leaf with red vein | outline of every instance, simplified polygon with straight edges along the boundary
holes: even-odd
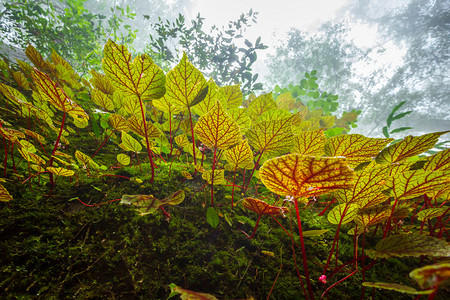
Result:
[[[268,156],[280,155],[288,152],[292,148],[293,142],[293,135],[291,131],[291,123],[292,117],[271,121],[265,121],[254,124],[251,129],[246,132],[249,143],[256,151],[263,152]]]
[[[202,116],[208,112],[215,104],[216,101],[219,101],[222,105],[222,107],[226,107],[226,101],[225,94],[223,88],[221,88],[214,82],[212,78],[210,78],[207,83],[208,87],[208,92],[204,100],[199,103],[192,108],[193,111],[200,116]]]
[[[55,168],[56,167],[47,167],[47,170],[56,175],[61,176],[69,177],[74,175],[74,171],[59,167]]]
[[[293,110],[296,106],[296,102],[295,98],[293,98],[290,92],[286,92],[284,93],[279,95],[276,99],[277,104],[280,109],[284,109],[289,111]]]
[[[99,90],[93,90],[91,94],[91,100],[96,104],[106,110],[114,110],[114,105],[111,99],[105,94]]]
[[[391,195],[398,200],[404,200],[414,198],[426,194],[430,194],[441,189],[446,187],[450,182],[450,171],[431,171],[417,170],[415,171],[409,171],[398,174],[389,181],[388,184],[392,188]]]
[[[366,227],[374,225],[383,222],[388,219],[391,215],[392,210],[392,206],[388,205],[377,205],[379,206],[374,206],[367,209],[361,210],[358,214],[358,216],[354,219],[356,224]]]
[[[53,106],[62,111],[76,117],[81,119],[88,120],[89,118],[85,111],[73,101],[67,97],[64,91],[54,82],[51,79],[48,75],[39,71],[36,68],[33,73],[33,78],[38,91],[44,100],[50,102]]]
[[[13,200],[13,198],[9,193],[4,186],[0,184],[0,202],[8,202],[12,200]]]
[[[91,77],[90,82],[96,89],[97,89],[108,95],[113,95],[116,89],[108,79],[107,77],[98,73],[94,70],[91,70],[92,79]]]
[[[259,215],[269,215],[276,216],[280,215],[284,216],[289,210],[287,207],[270,205],[263,201],[259,199],[248,197],[242,200],[244,205],[243,206],[248,209],[258,214]]]
[[[30,88],[29,83],[25,76],[22,72],[18,71],[17,71],[13,73],[13,77],[16,83],[22,88],[26,90],[29,90]]]
[[[243,140],[243,141],[234,147],[230,149],[225,151],[224,156],[225,160],[235,169],[236,167],[243,168],[247,167],[247,166],[253,162],[253,153],[248,143],[248,140]]]
[[[254,120],[265,112],[272,109],[276,109],[277,108],[277,104],[276,103],[273,99],[272,93],[268,93],[259,96],[251,101],[248,107],[247,112],[251,119]]]
[[[167,73],[166,80],[166,89],[167,89],[165,97],[175,105],[185,109],[191,106],[191,104],[196,97],[207,85],[206,81],[202,73],[192,65],[192,64],[188,59],[186,53],[183,53],[183,56],[179,64]]]
[[[130,129],[135,133],[145,138],[145,134],[144,123],[141,118],[137,118],[136,116],[132,116],[127,120],[129,129]],[[161,133],[156,126],[154,126],[151,122],[147,121],[146,123],[147,131],[147,136],[149,139],[154,138],[158,138],[161,134]]]
[[[104,48],[104,57],[102,61],[102,67],[106,76],[116,89],[121,91],[128,96],[137,96],[140,100],[149,99],[154,99],[159,98],[165,94],[165,78],[164,73],[160,67],[156,65],[150,57],[145,54],[138,56],[131,62],[131,56],[126,47],[122,45],[118,45],[109,39]]]
[[[393,141],[393,139],[379,138],[371,138],[358,134],[350,134],[348,135],[341,135],[329,138],[325,146],[325,154],[328,156],[343,156],[347,158],[349,166],[353,168],[363,162],[369,161],[379,153],[389,142]]]
[[[180,112],[181,110],[181,108],[173,104],[170,100],[165,94],[164,96],[158,99],[156,99],[152,100],[152,104],[159,110],[166,113],[172,114],[172,115]]]
[[[378,154],[376,158],[376,162],[381,164],[390,163],[395,163],[407,158],[420,154],[427,150],[432,148],[436,143],[441,135],[450,132],[450,131],[445,131],[441,132],[436,132],[423,135],[415,137],[413,136],[407,136],[401,141],[386,148]]]
[[[140,214],[142,216],[153,213],[161,206],[166,205],[176,205],[184,201],[185,193],[182,189],[178,191],[173,193],[167,197],[163,199],[158,199],[151,195],[123,195],[121,199],[121,204],[131,204],[135,206],[137,210]]]
[[[116,130],[119,131],[127,131],[128,129],[128,124],[126,119],[119,115],[115,114],[111,114],[108,119],[109,124]]]
[[[377,165],[371,164],[363,170],[358,172],[357,171],[353,189],[339,190],[334,193],[335,196],[338,201],[346,203],[355,203],[361,208],[366,208],[374,206],[387,200],[390,197],[382,193],[389,187],[386,184],[389,177],[390,168]]]
[[[45,61],[39,52],[30,44],[29,44],[26,49],[25,53],[26,55],[30,60],[39,70],[43,71],[47,71],[49,68],[49,63]]]
[[[259,171],[259,175],[264,185],[273,192],[284,196],[305,197],[321,195],[333,191],[340,189],[353,187],[354,173],[348,166],[344,158],[331,158],[307,156],[296,154],[289,154],[266,161]]]
[[[435,208],[425,209],[417,213],[417,219],[420,221],[426,221],[426,220],[442,216],[444,213],[448,212],[448,207],[438,207],[440,208]]]
[[[429,171],[434,170],[445,171],[450,170],[450,149],[446,149],[435,154],[434,155],[427,158],[427,161],[423,169]]]
[[[216,102],[215,106],[205,115],[199,119],[194,127],[195,132],[203,143],[209,147],[214,147],[225,150],[239,143],[241,139],[241,133],[238,125],[222,108],[220,103]]]
[[[322,156],[324,153],[324,146],[326,142],[326,138],[322,130],[317,130],[313,131],[305,131],[301,132],[297,135],[294,136],[294,145],[291,151],[292,153],[296,153],[304,155]]]
[[[231,109],[227,110],[228,115],[238,124],[241,129],[242,132],[244,132],[249,128],[251,127],[251,120],[247,113],[247,112],[245,108],[233,108],[235,109]]]
[[[138,97],[134,96],[128,96],[122,99],[122,108],[130,115],[137,116],[141,116],[141,102],[140,102]],[[144,114],[146,114],[146,106],[144,105],[143,104],[142,109]]]
[[[338,225],[339,223],[344,224],[351,222],[355,218],[358,211],[358,206],[354,204],[345,203],[336,206],[331,209],[327,216],[327,220],[332,224]],[[345,216],[344,214],[345,211]]]
[[[221,170],[214,170],[214,184],[217,185],[223,184],[225,181],[224,171],[223,169]],[[205,170],[202,175],[202,178],[208,182],[208,184],[212,184],[212,170]]]
[[[124,148],[128,151],[140,152],[142,149],[142,147],[140,143],[130,135],[128,134],[124,131],[122,131],[122,136],[121,140]]]
[[[284,119],[289,117],[293,117],[290,112],[280,109],[273,109],[266,111],[260,115],[260,116],[253,120],[254,123],[263,122],[261,121],[279,120]]]
[[[225,95],[225,101],[227,110],[228,109],[238,108],[242,103],[243,99],[243,95],[241,90],[240,88],[240,84],[236,84],[238,85],[232,85],[224,86],[222,89]]]
[[[21,93],[17,90],[7,85],[0,83],[0,92],[2,92],[8,100],[9,100],[13,103],[17,104],[21,106],[24,103],[28,103],[28,101],[22,93]]]

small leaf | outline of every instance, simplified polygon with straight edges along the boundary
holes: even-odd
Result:
[[[390,134],[392,134],[404,131],[411,129],[414,129],[411,127],[399,127],[401,128],[397,128],[391,131]]]
[[[401,257],[409,256],[418,257],[422,255],[437,257],[446,257],[450,256],[450,246],[443,240],[426,235],[416,234],[402,234],[398,235],[392,235],[378,242],[374,250],[370,251],[366,251],[371,258],[378,258]]]
[[[276,103],[273,99],[272,93],[268,93],[259,96],[251,101],[248,107],[247,112],[251,119],[254,120],[265,112],[277,108],[277,104]]]
[[[223,184],[225,180],[224,171],[225,170],[214,170],[214,185],[216,185]],[[202,178],[204,179],[209,183],[207,184],[212,184],[212,170],[208,170],[204,172],[203,171]]]
[[[117,160],[120,164],[125,165],[129,165],[129,164],[131,160],[129,156],[125,154],[118,154],[117,156]]]
[[[240,84],[236,84],[238,85],[232,85],[224,86],[222,89],[225,95],[225,101],[227,109],[232,109],[237,108],[241,105],[243,100],[243,96],[242,92],[240,88]]]
[[[431,133],[416,137],[410,136],[405,137],[403,140],[386,148],[379,153],[376,158],[376,162],[380,164],[395,163],[405,159],[422,153],[427,150],[432,148],[436,143],[440,136],[450,131],[443,131],[439,132]]]
[[[271,215],[276,216],[280,215],[285,216],[286,212],[287,214],[289,210],[287,207],[270,205],[263,201],[259,199],[249,197],[242,200],[243,206],[248,209],[258,214],[259,215]]]
[[[411,287],[394,283],[376,282],[375,283],[371,282],[363,282],[362,285],[366,287],[370,287],[388,290],[391,290],[403,293],[415,295],[428,295],[434,292],[432,291],[434,290],[419,291]]]
[[[442,216],[448,209],[447,207],[443,207],[441,208],[435,208],[425,209],[417,213],[417,219],[420,221],[425,221],[433,218]]]
[[[0,202],[8,202],[12,200],[13,200],[13,198],[9,193],[4,186],[0,184]]]
[[[207,218],[208,225],[209,224],[210,224],[212,228],[216,228],[218,226],[219,222],[219,216],[216,211],[214,207],[208,207],[206,214]]]
[[[115,130],[120,131],[127,131],[128,129],[128,124],[126,119],[119,115],[115,114],[111,114],[108,118],[108,121],[109,123]]]
[[[51,167],[47,167],[47,170],[56,175],[61,176],[72,176],[74,175],[74,171],[58,167],[59,168]]]
[[[114,105],[111,99],[105,94],[99,90],[93,90],[92,92],[91,99],[94,103],[106,110],[110,110],[108,111],[114,110]]]
[[[417,170],[415,171],[407,171],[399,173],[388,182],[388,186],[392,187],[391,194],[398,200],[404,200],[414,198],[426,194],[430,194],[443,188],[448,184],[450,173],[449,171],[442,172],[440,171],[429,171]]]
[[[336,206],[331,209],[327,216],[327,220],[332,224],[338,225],[339,223],[344,224],[351,222],[356,216],[358,210],[358,206],[354,204],[345,203]],[[345,216],[344,214],[345,211]]]
[[[140,152],[142,149],[142,147],[140,143],[130,135],[123,131],[122,132],[122,140],[121,138],[124,147],[128,150],[126,151]]]

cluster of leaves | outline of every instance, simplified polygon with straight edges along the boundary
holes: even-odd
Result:
[[[242,201],[244,207],[258,214],[253,236],[262,215],[297,217],[298,237],[291,231],[292,246],[299,238],[308,297],[314,299],[314,293],[309,273],[298,203],[308,204],[325,195],[328,222],[337,226],[334,242],[323,271],[326,276],[332,256],[337,257],[337,246],[342,225],[352,226],[347,233],[355,237],[354,271],[327,288],[324,293],[357,272],[359,261],[396,256],[450,256],[450,248],[442,239],[447,236],[448,208],[445,204],[449,197],[450,149],[425,157],[417,157],[434,146],[440,137],[449,132],[437,132],[415,137],[408,136],[393,145],[391,138],[371,138],[356,134],[343,134],[327,138],[324,132],[336,126],[336,117],[325,114],[322,109],[312,110],[285,92],[274,100],[272,93],[244,97],[239,85],[218,86],[212,78],[208,80],[189,60],[185,53],[178,64],[166,74],[147,54],[132,58],[126,47],[109,40],[105,46],[102,67],[104,75],[92,70],[90,82],[81,78],[55,51],[47,61],[30,45],[25,52],[35,67],[20,61],[16,70],[1,60],[2,80],[10,84],[0,84],[5,114],[0,130],[4,144],[3,177],[12,181],[25,176],[28,183],[49,182],[53,188],[58,177],[63,176],[76,180],[82,176],[118,176],[108,172],[108,167],[130,164],[134,155],[138,166],[141,150],[150,162],[150,176],[137,176],[151,182],[160,174],[155,172],[163,159],[185,163],[184,181],[195,179],[211,187],[211,207],[207,212],[210,225],[217,226],[219,218],[214,209],[214,185],[232,185],[230,207],[234,207],[234,192],[237,187],[244,195],[252,193]],[[160,210],[170,219],[163,206],[180,204],[185,199],[185,191],[179,190],[161,200],[151,195],[122,195],[122,203],[135,205],[142,216]],[[97,133],[106,137],[99,148],[88,155],[79,150],[63,150],[77,131],[87,131],[100,120]],[[102,166],[93,158],[107,142],[112,142],[120,151],[115,166]],[[379,244],[371,251],[362,249],[362,255],[358,253],[358,236],[379,230],[383,232]],[[434,294],[447,277],[437,276],[429,292]],[[0,199],[5,202],[13,200],[5,187],[1,186]],[[260,200],[260,182],[267,188],[263,193],[271,198],[276,194],[275,200]],[[405,218],[421,221],[415,226],[401,226]],[[25,174],[20,174],[18,166],[24,166]],[[431,268],[427,276],[437,275]],[[285,200],[282,206],[278,205],[283,196]],[[234,220],[224,216],[231,225]],[[88,117],[97,114],[97,120]],[[429,231],[422,230],[426,224]],[[398,234],[401,230],[409,234]]]

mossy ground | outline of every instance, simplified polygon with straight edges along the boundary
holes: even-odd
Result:
[[[14,198],[10,203],[0,203],[0,248],[1,254],[0,297],[8,299],[26,298],[59,299],[69,298],[90,299],[166,299],[170,293],[169,284],[174,283],[186,289],[212,294],[221,299],[252,297],[265,300],[274,284],[271,299],[304,299],[302,289],[295,268],[290,237],[268,216],[263,217],[254,239],[250,240],[240,231],[252,232],[257,216],[238,205],[232,211],[230,206],[231,187],[219,186],[215,187],[215,202],[218,213],[227,217],[231,225],[221,216],[218,228],[213,228],[206,222],[206,210],[210,203],[210,186],[198,192],[205,182],[199,176],[187,181],[179,172],[188,169],[184,163],[159,163],[155,183],[149,183],[149,164],[115,170],[116,174],[141,178],[143,182],[108,176],[100,177],[81,175],[76,178],[58,178],[56,186],[51,190],[48,184],[37,184],[37,178],[33,179],[31,185],[8,182],[4,184]],[[306,250],[313,287],[318,298],[325,288],[318,280],[332,244],[335,228],[316,214],[324,207],[318,207],[301,211],[304,230],[319,229],[332,229],[324,235],[306,239]],[[115,202],[88,208],[73,198],[92,204],[120,198],[124,194],[151,194],[160,199],[179,189],[186,190],[186,199],[181,205],[167,207],[171,217],[170,222],[160,213],[140,217],[134,208]],[[407,274],[419,263],[418,259],[390,259],[377,262],[373,268],[366,272],[366,281],[385,281],[415,286]],[[362,275],[358,273],[328,292],[329,299],[360,299]],[[339,264],[352,260],[353,239],[342,229],[339,246]],[[411,296],[393,292],[376,290],[374,299],[411,299]],[[327,280],[330,284],[344,277],[354,269],[349,265]],[[295,217],[293,213],[290,218],[278,218],[285,228],[295,230]],[[300,275],[304,275],[300,250],[297,246],[295,252]],[[110,154],[97,158],[104,161],[113,161],[116,155]],[[378,238],[368,239],[366,247],[374,246]],[[364,298],[372,298],[372,290],[366,290]],[[109,146],[105,153],[114,153],[114,146]],[[438,298],[445,299],[445,290],[438,294]],[[269,194],[260,187],[261,196]],[[273,284],[281,267],[280,275]],[[239,192],[234,196],[239,200]]]

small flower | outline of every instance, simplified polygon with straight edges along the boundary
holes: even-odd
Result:
[[[326,284],[326,279],[327,279],[326,275],[322,275],[319,277],[319,281],[324,284]]]

